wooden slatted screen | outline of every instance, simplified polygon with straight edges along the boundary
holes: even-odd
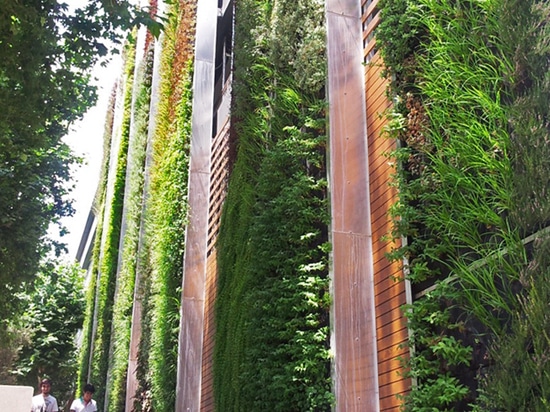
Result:
[[[225,199],[229,174],[230,158],[229,154],[230,130],[230,122],[229,117],[224,125],[212,141],[209,201],[207,255],[205,297],[205,314],[202,369],[201,404],[200,410],[206,412],[214,411],[213,384],[212,370],[215,327],[215,306],[217,275],[216,252],[215,245],[219,229],[222,207]]]
[[[377,0],[362,0],[362,19],[365,71],[365,80],[369,161],[369,178],[371,205],[371,218],[373,234],[373,254],[375,293],[380,411],[400,411],[397,395],[406,393],[410,387],[410,380],[402,377],[399,372],[403,369],[398,358],[408,356],[408,350],[404,344],[408,338],[407,324],[400,307],[406,303],[405,282],[394,279],[402,279],[402,271],[399,264],[389,262],[385,256],[394,245],[382,239],[392,229],[388,213],[389,206],[396,200],[397,190],[389,185],[393,171],[386,154],[395,148],[396,142],[384,137],[382,131],[386,121],[382,113],[391,106],[386,94],[387,81],[381,76],[382,62],[376,47],[375,33],[380,18]]]
[[[222,208],[226,193],[229,174],[229,148],[230,122],[228,118],[223,127],[215,137],[212,143],[211,168],[210,196],[209,203],[208,234],[207,253],[208,257],[213,251],[218,234]]]
[[[201,401],[201,405],[200,410],[204,412],[214,412],[213,375],[212,369],[213,363],[214,335],[215,331],[214,314],[214,310],[216,294],[217,271],[216,258],[216,252],[213,248],[207,259],[207,278],[205,300],[205,319],[204,330],[205,336],[203,349],[202,372]]]

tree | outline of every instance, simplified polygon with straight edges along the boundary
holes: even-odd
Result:
[[[18,296],[23,302],[24,312],[20,324],[28,331],[29,339],[22,347],[19,352],[15,372],[19,383],[36,387],[40,379],[44,376],[50,377],[54,383],[53,389],[61,402],[66,401],[72,393],[77,369],[77,332],[82,327],[85,306],[83,284],[83,272],[76,264],[70,265],[56,266],[52,263],[45,263],[36,276],[34,282],[27,285],[27,290]]]
[[[47,238],[47,230],[51,223],[59,223],[60,219],[73,213],[68,185],[71,167],[80,161],[62,140],[72,123],[79,119],[96,100],[96,89],[90,85],[91,68],[108,53],[107,40],[117,44],[125,30],[135,24],[145,23],[157,34],[161,24],[154,22],[149,10],[136,9],[127,1],[102,0],[89,2],[86,7],[69,14],[67,4],[54,0],[0,0],[0,320],[0,330],[6,330],[6,321],[16,312],[14,296],[25,282],[32,279],[38,268],[41,257],[53,247],[58,255],[63,251],[65,245]],[[60,235],[66,231],[60,226]]]

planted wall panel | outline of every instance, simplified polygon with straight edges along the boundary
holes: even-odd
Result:
[[[327,410],[332,402],[328,345],[328,311],[327,222],[324,108],[324,36],[322,4],[317,2],[300,3],[283,1],[267,2],[235,1],[235,12],[233,102],[232,119],[235,128],[236,156],[229,182],[216,248],[218,257],[218,288],[214,361],[214,390],[217,410]]]
[[[549,343],[527,325],[540,319],[540,297],[545,294],[547,266],[539,253],[547,248],[546,234],[535,229],[546,226],[545,208],[535,200],[546,193],[537,188],[543,168],[524,169],[526,158],[531,165],[540,164],[538,156],[526,149],[547,133],[544,109],[535,102],[548,93],[538,70],[547,71],[547,48],[539,46],[548,40],[547,14],[549,5],[538,1],[521,2],[502,0],[483,2],[420,1],[416,2],[384,0],[379,35],[395,105],[389,114],[388,133],[400,140],[401,146],[394,151],[398,169],[399,201],[394,211],[395,234],[406,237],[407,243],[393,256],[405,259],[413,290],[413,303],[407,312],[413,335],[409,342],[415,349],[409,365],[410,375],[417,381],[405,401],[406,411],[430,407],[458,410],[544,410],[547,396],[538,390],[547,380],[539,373],[547,368],[541,363],[512,359],[508,355],[521,347],[529,349],[516,352],[536,354]],[[526,185],[524,176],[532,176],[533,185]],[[396,32],[404,33],[403,37],[394,37]],[[524,197],[526,186],[531,195]]]
[[[131,318],[132,308],[134,301],[134,290],[138,259],[142,218],[144,185],[145,156],[147,151],[148,123],[150,107],[150,97],[153,61],[153,51],[151,46],[137,66],[133,88],[134,92],[132,108],[132,126],[129,139],[126,184],[124,196],[124,208],[122,216],[122,227],[117,269],[117,281],[114,299],[111,357],[108,387],[110,391],[106,404],[106,410],[118,410],[123,409],[126,399],[125,395],[128,372],[128,361],[130,342]]]
[[[155,40],[142,29],[137,37],[143,40],[137,50],[130,48],[126,55],[123,80],[117,92],[112,114],[113,118],[106,141],[103,179],[96,200],[100,220],[93,259],[96,269],[96,294],[89,299],[89,339],[83,352],[80,382],[92,381],[98,389],[95,397],[101,410],[158,410],[173,411],[175,402],[179,300],[186,215],[186,188],[187,184],[190,110],[190,67],[194,18],[194,2],[170,3],[162,39]],[[156,95],[151,97],[151,80],[154,75],[157,79]],[[158,49],[159,57],[153,74],[153,48]],[[155,122],[148,122],[152,113],[150,100],[154,98]],[[130,334],[131,322],[141,325]]]
[[[126,57],[124,65],[124,74],[120,83],[121,87],[119,94],[122,98],[119,106],[122,113],[119,116],[120,122],[113,131],[111,149],[110,153],[103,158],[109,158],[108,174],[105,200],[101,206],[102,232],[96,238],[99,243],[98,252],[98,265],[96,285],[97,289],[94,304],[94,322],[95,330],[91,344],[91,366],[87,380],[95,382],[98,387],[96,398],[99,404],[103,404],[105,400],[107,377],[109,366],[113,310],[116,281],[118,256],[125,185],[125,181],[130,123],[130,111],[132,99],[132,88],[134,61],[134,45],[130,44],[126,50]]]
[[[155,125],[151,168],[150,173],[151,185],[148,200],[150,212],[146,218],[146,257],[148,264],[144,269],[146,273],[143,301],[147,303],[147,308],[142,311],[142,323],[148,327],[142,335],[138,360],[139,392],[136,396],[136,405],[144,410],[173,411],[176,397],[177,347],[180,301],[180,290],[182,275],[185,228],[187,217],[187,192],[191,110],[192,44],[195,16],[195,1],[179,1],[171,4],[168,13],[170,19],[162,38],[162,53],[159,66],[160,74],[157,121]]]

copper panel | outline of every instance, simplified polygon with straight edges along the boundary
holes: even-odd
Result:
[[[217,4],[211,0],[198,0],[197,7],[195,56],[192,128],[189,181],[189,218],[187,224],[182,291],[181,314],[178,353],[178,365],[175,412],[200,411],[201,391],[205,298],[207,237],[208,227],[209,177],[214,87],[214,66],[216,26],[210,23],[217,18]]]
[[[370,248],[370,239],[366,236],[352,235],[345,233],[333,233],[334,267],[334,281],[333,338],[335,353],[335,363],[334,368],[335,390],[337,398],[336,411],[378,411],[378,393],[376,348],[372,314],[373,293],[372,288],[372,280],[363,264],[369,260],[366,255]]]
[[[327,13],[333,13],[338,15],[355,17],[358,16],[359,10],[358,0],[326,0],[326,7]]]
[[[364,91],[364,75],[361,63],[360,31],[359,20],[328,13],[327,18],[328,30],[330,34],[328,38],[329,101],[330,113],[330,134],[331,186],[333,210],[333,230],[360,233],[367,233],[369,229],[368,212],[365,208],[368,203],[368,164],[366,140],[366,129]],[[351,30],[353,20],[356,30]]]
[[[203,330],[206,269],[207,203],[208,197],[208,175],[201,173],[191,173],[189,184],[189,200],[190,206],[189,222],[187,227],[184,266],[183,288],[182,294],[178,364],[178,378],[176,411],[199,411],[202,361]]]
[[[188,298],[183,300],[181,309],[185,320],[181,322],[180,336],[186,337],[184,339],[180,339],[178,355],[178,378],[183,377],[185,379],[178,379],[176,398],[176,406],[175,410],[179,412],[199,411],[200,407],[200,390],[202,359],[202,346],[203,324],[202,320],[204,315],[203,301]]]
[[[201,173],[192,173],[189,178],[190,198],[189,223],[187,227],[185,251],[183,285],[182,296],[184,299],[199,300],[203,301],[204,297],[206,268],[206,239],[207,215],[205,205],[207,208],[208,202],[209,175]],[[191,190],[196,193],[193,196],[193,202],[191,205]]]
[[[191,160],[190,167],[190,172],[197,171],[207,173],[209,172],[210,161],[211,139],[213,104],[213,74],[212,72],[214,63],[198,60],[195,63],[193,85],[194,93],[193,106],[192,125],[193,135],[190,150],[190,156]],[[202,134],[200,138],[195,138],[195,129]]]
[[[370,205],[365,93],[364,81],[361,10],[359,0],[327,0],[327,30],[328,80],[330,131],[330,186],[331,196],[333,259],[333,304],[332,313],[333,325],[334,377],[336,400],[335,411],[379,411],[378,376],[373,281],[372,242],[370,219]]]

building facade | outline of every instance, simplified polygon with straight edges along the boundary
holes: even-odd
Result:
[[[375,35],[379,19],[377,0],[318,1],[308,5],[270,1],[262,5],[236,0],[200,0],[150,5],[172,19],[158,40],[141,32],[126,52],[126,65],[113,98],[102,179],[93,258],[88,257],[93,271],[80,379],[102,387],[96,397],[105,410],[174,410],[178,411],[279,410],[397,411],[412,382],[401,372],[408,353],[408,332],[402,306],[408,302],[408,284],[403,278],[402,263],[389,261],[386,255],[400,245],[388,237],[392,227],[388,212],[398,193],[390,184],[394,170],[386,155],[395,148],[396,141],[383,136],[385,110],[390,107]],[[294,222],[294,208],[311,211]],[[288,209],[279,197],[292,188]],[[309,34],[297,26],[301,19],[312,28]],[[264,287],[274,294],[258,303]],[[270,394],[255,393],[253,388],[264,385]],[[266,371],[255,376],[250,364]],[[275,222],[274,238],[267,228]]]

